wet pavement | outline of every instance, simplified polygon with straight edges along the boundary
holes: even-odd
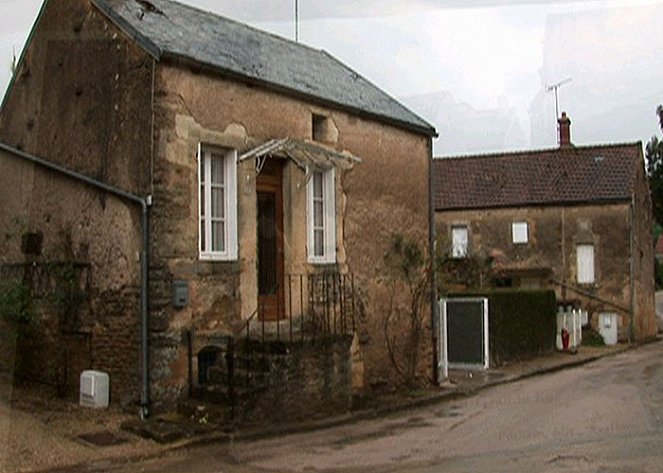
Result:
[[[644,347],[563,370],[550,370],[548,376],[531,376],[479,390],[476,394],[321,430],[267,439],[206,446],[179,453],[171,460],[167,458],[119,469],[123,473],[138,465],[147,472],[205,471],[286,472],[326,471],[331,472],[441,472],[449,473],[528,472],[549,473],[563,471],[586,473],[659,473],[663,464],[663,418],[663,343],[659,342]],[[180,470],[170,468],[174,463]]]
[[[431,419],[441,419],[453,425],[467,414],[460,411],[456,402],[491,387],[520,380],[540,374],[552,372],[584,364],[596,359],[628,350],[629,346],[600,348],[582,347],[577,354],[557,353],[487,371],[450,371],[450,382],[445,387],[418,394],[414,399],[401,396],[386,396],[375,401],[372,406],[332,418],[317,421],[225,432],[221,429],[210,428],[197,435],[164,445],[136,436],[120,428],[120,424],[136,418],[112,409],[105,411],[87,411],[71,403],[54,407],[46,405],[31,406],[29,397],[16,404],[0,403],[0,441],[6,440],[4,451],[0,451],[0,471],[104,471],[147,462],[152,458],[161,459],[165,454],[181,456],[201,445],[210,448],[232,445],[252,444],[260,439],[278,439],[288,434],[314,436],[321,432],[342,428],[393,416],[405,416],[401,420],[384,425],[379,432],[359,431],[333,440],[330,449],[343,452],[348,446],[379,439],[392,439],[406,432],[414,432],[432,428]],[[432,415],[409,414],[421,409],[433,409]],[[659,369],[653,367],[645,372],[655,376]],[[229,464],[242,464],[243,460],[239,457]],[[95,442],[96,439],[112,439],[108,442]],[[408,458],[417,456],[408,452]],[[216,471],[202,469],[198,471]]]

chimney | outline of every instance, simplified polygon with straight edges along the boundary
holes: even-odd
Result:
[[[573,144],[571,142],[570,129],[571,121],[567,116],[566,112],[562,112],[561,116],[558,120],[559,140],[559,144],[561,148],[573,147]]]

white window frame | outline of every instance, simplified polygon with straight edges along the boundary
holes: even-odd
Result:
[[[468,257],[469,253],[469,226],[465,224],[454,224],[451,228],[451,239],[452,243],[451,248],[451,257],[459,259]],[[461,242],[457,241],[456,236],[459,234],[456,232],[461,230],[465,231],[464,232],[464,246],[459,245]]]
[[[595,261],[595,248],[593,244],[579,244],[576,246],[577,272],[577,280],[578,284],[592,284],[596,282]]]
[[[528,230],[528,223],[523,221],[512,222],[512,240],[513,244],[527,244],[529,239]]]
[[[307,170],[308,177],[307,188],[307,254],[309,263],[318,264],[328,264],[336,262],[336,216],[335,193],[335,170],[332,168],[327,170],[313,169]],[[323,248],[322,255],[316,255],[315,248],[314,205],[314,173],[322,173],[323,224]]]
[[[201,260],[232,261],[238,258],[237,183],[237,154],[235,150],[212,146],[200,143],[198,147],[197,171],[198,177],[198,237],[199,256]],[[212,219],[208,217],[204,221],[204,227],[201,232],[202,206],[203,202],[207,213],[211,211],[211,193],[212,184],[209,179],[211,175],[211,162],[212,153],[223,156],[224,190],[224,209],[225,221],[223,238],[225,243],[225,251],[211,250],[212,234]],[[207,179],[201,192],[202,181],[200,173],[201,161],[202,161]],[[203,240],[206,244],[203,249]]]

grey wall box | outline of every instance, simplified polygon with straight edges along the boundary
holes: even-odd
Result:
[[[184,308],[188,306],[189,300],[188,282],[179,280],[173,282],[173,296],[172,303],[175,308]]]

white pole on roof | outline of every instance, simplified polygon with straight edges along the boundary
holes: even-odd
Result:
[[[559,143],[559,132],[557,122],[559,118],[559,100],[558,89],[563,85],[571,81],[573,78],[568,78],[561,81],[546,87],[547,92],[553,91],[555,100],[555,121],[557,133],[558,145]]]
[[[299,42],[299,4],[298,0],[295,0],[295,42]]]

